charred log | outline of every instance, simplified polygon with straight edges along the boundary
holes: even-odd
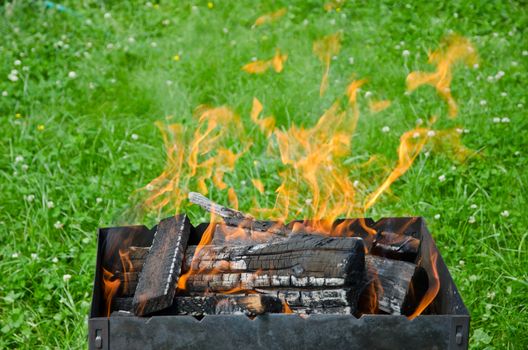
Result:
[[[145,315],[165,308],[171,305],[175,294],[177,284],[183,263],[184,256],[190,232],[190,223],[186,215],[182,215],[162,220],[158,225],[157,230],[154,236],[153,243],[145,259],[144,265],[140,274],[134,296],[133,305],[135,315]]]

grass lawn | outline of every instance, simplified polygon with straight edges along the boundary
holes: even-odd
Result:
[[[361,115],[354,141],[352,164],[377,154],[387,167],[395,165],[400,135],[416,126],[417,120],[438,116],[434,129],[460,128],[464,145],[476,153],[464,162],[455,161],[443,153],[421,152],[411,169],[367,212],[367,216],[424,216],[471,313],[471,348],[528,349],[528,220],[526,216],[528,131],[526,83],[528,79],[528,12],[525,4],[509,1],[433,3],[429,2],[349,1],[337,10],[326,12],[319,1],[213,1],[176,2],[64,1],[64,8],[40,1],[11,1],[0,4],[0,123],[0,348],[86,348],[87,321],[95,263],[97,227],[141,222],[151,226],[171,210],[136,212],[140,198],[136,193],[164,170],[166,155],[161,135],[155,124],[183,123],[189,132],[196,124],[193,112],[198,105],[228,106],[240,115],[248,137],[255,143],[223,180],[236,189],[242,211],[254,205],[249,198],[256,197],[261,205],[272,203],[277,180],[275,164],[266,152],[267,140],[249,119],[253,96],[262,101],[265,115],[275,115],[279,131],[293,124],[311,127],[343,92],[353,76],[369,80],[357,97]],[[472,41],[480,57],[479,67],[456,67],[451,88],[460,110],[456,119],[448,118],[447,105],[431,87],[422,87],[406,95],[405,79],[412,70],[435,71],[427,62],[427,53],[452,31]],[[313,41],[338,31],[343,33],[341,51],[331,61],[328,92],[322,97],[318,96],[323,67],[312,51]],[[283,71],[251,75],[240,69],[254,58],[270,59],[278,48],[289,55]],[[287,7],[287,14],[273,23],[251,28],[257,17]],[[378,113],[369,112],[369,100],[391,100],[392,106]],[[225,199],[227,194],[206,180],[212,198]],[[253,178],[261,178],[266,191],[260,195],[250,183]],[[189,208],[196,223],[201,217],[199,210]]]

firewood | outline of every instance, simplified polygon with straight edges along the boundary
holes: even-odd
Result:
[[[240,277],[245,270],[236,266],[243,267],[240,262],[235,262],[237,257],[248,247],[239,246],[219,247],[215,246],[203,246],[204,251],[199,253],[194,262],[195,267],[200,268],[201,259],[203,259],[203,267],[215,267],[218,273],[199,277],[190,277],[192,288],[204,291],[209,287],[207,283],[212,283],[215,288],[223,287],[223,291],[243,285],[248,289],[256,284],[263,283],[273,291],[280,287],[294,288],[299,286],[298,278],[293,281],[288,277],[260,277],[257,281],[256,276],[244,274],[244,283],[240,283]],[[373,283],[376,291],[379,309],[385,312],[393,314],[400,314],[416,265],[412,263],[385,258],[367,254],[365,260],[367,283]],[[189,271],[197,246],[188,246],[182,271]],[[332,280],[331,283],[312,278],[307,280],[304,287],[313,286],[319,288],[326,285],[333,284],[335,289],[337,280]],[[223,273],[231,272],[231,277],[221,277]],[[233,271],[237,271],[240,275],[232,277]],[[226,252],[232,252],[226,256],[231,262],[225,260]],[[257,290],[261,291],[261,287],[254,286]],[[249,279],[253,276],[254,280]]]
[[[412,278],[417,266],[413,263],[385,258],[369,254],[366,256],[367,276],[370,283],[374,283],[377,296],[378,308],[383,311],[395,315],[400,315]]]
[[[134,296],[133,305],[135,315],[145,315],[165,308],[171,305],[176,291],[176,287],[180,274],[183,263],[184,255],[190,233],[190,223],[186,215],[180,215],[162,220],[158,225],[151,248],[150,248],[140,275]]]
[[[171,306],[163,311],[164,314],[179,315],[190,315],[197,316],[208,315],[231,314],[242,313],[248,315],[257,315],[267,313],[279,313],[283,312],[283,301],[277,297],[269,295],[254,294],[242,295],[223,295],[217,294],[208,296],[187,296],[183,297],[179,296],[175,297]],[[112,308],[116,312],[122,312],[118,315],[127,315],[122,311],[126,312],[132,310],[132,298],[114,298]]]
[[[378,232],[375,238],[370,249],[372,254],[399,260],[414,262],[417,256],[420,244],[420,240],[412,236],[390,232],[384,232]]]
[[[212,201],[199,193],[191,192],[188,195],[189,201],[200,206],[207,211],[215,214],[221,217],[225,223],[231,226],[252,229],[250,230],[267,232],[284,236],[290,232],[285,226],[280,223],[269,221],[256,220],[256,219],[249,215],[241,212],[221,205]]]

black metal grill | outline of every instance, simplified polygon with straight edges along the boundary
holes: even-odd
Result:
[[[432,277],[431,256],[437,252],[437,268],[441,287],[434,300],[422,314],[411,321],[406,316],[382,315],[364,315],[358,318],[352,315],[310,315],[305,317],[295,314],[265,314],[251,319],[244,315],[211,315],[198,319],[192,316],[177,316],[165,315],[146,317],[125,316],[105,318],[101,270],[103,263],[118,260],[118,249],[133,246],[150,246],[156,228],[149,229],[144,226],[133,226],[99,229],[97,262],[92,304],[89,322],[89,349],[198,349],[202,348],[215,349],[372,349],[467,349],[468,343],[470,316],[422,218],[412,217],[408,218],[385,218],[376,222],[365,218],[367,225],[379,231],[397,232],[421,238],[420,250],[416,260],[423,274],[422,278],[425,285]],[[192,228],[190,244],[197,244],[208,224],[204,223]],[[351,224],[356,231],[359,227],[352,218]]]

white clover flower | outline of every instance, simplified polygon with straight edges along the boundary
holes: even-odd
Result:
[[[460,260],[459,263],[460,266],[464,266],[465,265],[465,261],[464,260]]]
[[[95,85],[93,82],[90,82],[88,85],[89,89],[93,89],[91,90],[95,89],[96,86]]]
[[[472,224],[476,222],[476,220],[474,216],[470,216],[468,220],[469,223]]]
[[[134,140],[138,140],[139,139],[139,135],[138,135],[134,133],[134,134],[131,135],[131,138]]]
[[[516,156],[518,156],[522,153],[519,151],[518,151],[514,152],[515,157]]]
[[[476,62],[473,66],[474,69],[478,69],[479,68],[479,64],[477,63]]]
[[[508,217],[510,214],[508,210],[505,210],[501,212],[501,215],[504,217]]]
[[[26,164],[23,164],[21,167],[21,168],[23,171],[27,171],[29,168],[30,167]]]
[[[146,2],[145,5],[147,7],[151,8],[153,6],[152,2],[148,1],[150,2]]]
[[[473,204],[469,207],[472,209],[476,209],[478,206],[475,204]]]
[[[56,221],[54,225],[55,229],[62,229],[64,225],[64,224],[59,221]]]
[[[8,96],[8,92],[4,90],[3,92],[2,90],[2,95],[3,97],[7,97]]]
[[[441,215],[440,214],[436,214],[435,216],[434,214],[434,219],[438,220],[439,218],[440,220]]]
[[[32,194],[25,196],[26,201],[31,202],[33,202],[35,198],[36,197]]]
[[[305,27],[306,26],[309,24],[309,20],[308,19],[304,19],[302,23]]]
[[[60,260],[56,257],[55,256],[52,260],[53,263],[58,263],[59,261]]]
[[[146,190],[149,191],[150,191],[154,190],[154,186],[151,184],[147,184],[146,186]]]
[[[75,79],[77,76],[76,72],[72,71],[71,70],[68,74],[68,77],[71,79]]]
[[[523,108],[523,104],[522,103],[518,103],[520,104],[517,104],[518,109],[519,108]]]
[[[104,14],[104,18],[106,19],[110,19],[112,16],[110,15],[112,14],[108,12]]]
[[[38,255],[35,253],[31,253],[31,258],[34,260],[38,259]]]
[[[70,274],[66,274],[64,275],[63,276],[63,281],[66,282],[70,280],[72,276]]]
[[[112,84],[114,84],[118,81],[114,78],[112,78],[108,81]]]
[[[503,117],[501,120],[502,123],[509,123],[510,121],[511,120],[507,117]]]
[[[312,198],[308,198],[305,200],[305,204],[307,205],[311,205],[313,201],[313,200]]]
[[[170,20],[168,19],[166,19],[162,21],[162,23],[164,26],[168,26],[170,24]]]
[[[516,61],[512,61],[511,64],[513,67],[516,67],[520,64]]]
[[[418,132],[414,132],[412,136],[414,139],[415,137],[415,139],[420,137],[420,133]]]
[[[106,48],[109,50],[113,49],[114,47],[115,46],[111,43],[107,44]]]
[[[436,134],[437,133],[433,130],[429,130],[427,133],[427,136],[432,137],[434,137]]]
[[[470,130],[469,129],[465,129],[463,130],[465,134],[471,133],[470,132]]]
[[[11,73],[7,76],[10,81],[15,82],[19,80],[18,76],[15,74]]]
[[[482,100],[479,102],[481,106],[483,106],[487,105],[487,101],[486,100]]]
[[[331,25],[335,25],[336,24],[336,20],[332,18],[329,22]]]
[[[388,133],[390,131],[390,127],[389,126],[385,126],[380,130],[384,133]]]
[[[166,84],[169,86],[171,86],[173,83],[173,81],[171,80],[166,80]]]
[[[501,94],[501,97],[507,97],[508,94],[505,92],[501,92],[500,96]]]
[[[492,33],[493,37],[497,37],[500,35],[496,32],[494,32]]]
[[[96,199],[96,203],[99,204],[104,200],[100,197],[97,197]]]
[[[360,184],[361,183],[357,180],[356,179],[353,183],[353,186],[356,188],[358,188]]]
[[[135,38],[132,36],[131,35],[128,39],[129,44],[130,43],[134,43],[135,42]]]
[[[370,91],[366,91],[364,95],[366,99],[367,98],[369,98],[374,94]]]
[[[410,55],[410,51],[408,50],[404,50],[403,49],[402,54],[404,57],[408,57]]]
[[[470,275],[469,278],[470,281],[473,282],[477,281],[478,280],[478,276],[474,275]]]
[[[157,48],[157,43],[155,42],[151,42],[151,47],[155,48],[156,46]]]
[[[495,117],[491,120],[493,120],[493,123],[500,123],[501,119],[502,118],[496,117]]]
[[[439,176],[438,179],[440,182],[444,182],[446,180],[446,176],[443,174]]]
[[[461,134],[465,131],[464,130],[460,128],[456,128],[456,132],[459,134]]]
[[[248,183],[244,180],[243,180],[240,182],[242,186],[244,186]]]
[[[11,257],[14,258],[18,258],[19,256],[19,254],[20,253],[16,252],[12,254]]]
[[[423,120],[420,118],[419,117],[416,121],[416,124],[419,125],[423,124]]]
[[[528,56],[528,50],[523,50],[522,52],[522,56]]]
[[[503,76],[504,78],[505,72],[503,71],[499,71],[495,76],[496,81],[497,80],[500,80]]]
[[[348,63],[351,65],[354,64],[354,57],[349,57],[348,59]]]
[[[332,60],[337,60],[338,58],[338,56],[334,56],[336,55],[332,56]]]
[[[17,59],[17,60],[14,61],[14,65],[17,66],[21,65],[22,62],[21,61]]]
[[[47,208],[52,209],[50,208],[54,208],[54,202],[52,201],[47,201],[46,206],[47,204]]]
[[[512,292],[512,287],[511,286],[507,286],[506,291],[506,293],[510,295]]]
[[[18,163],[23,161],[24,159],[24,157],[20,155],[18,155],[17,157],[16,155],[15,162],[16,163]]]

